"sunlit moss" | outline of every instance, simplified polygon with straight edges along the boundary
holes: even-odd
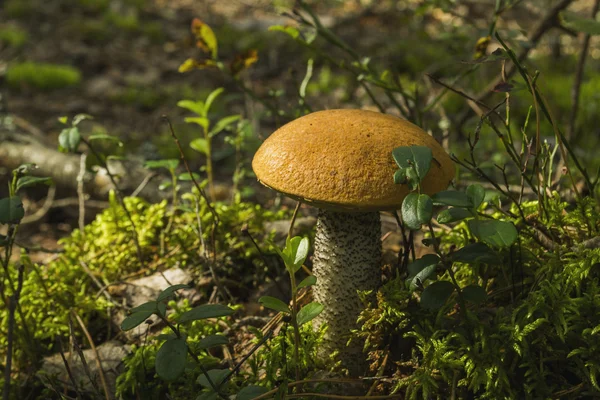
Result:
[[[81,80],[81,72],[72,66],[64,65],[29,62],[10,64],[6,74],[6,81],[9,86],[16,89],[31,88],[47,91],[54,90],[77,85]]]

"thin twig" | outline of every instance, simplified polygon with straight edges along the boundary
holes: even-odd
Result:
[[[58,344],[59,349],[59,353],[63,362],[65,369],[70,380],[73,384],[73,387],[76,394],[78,400],[82,398],[81,393],[79,391],[78,386],[69,364],[64,354],[64,350],[63,347],[62,342],[58,336],[56,340]]]
[[[157,176],[158,174],[154,172],[147,174],[142,181],[134,191],[131,195],[131,197],[137,197],[143,190],[153,178]]]
[[[111,400],[110,394],[105,377],[100,356],[92,338],[84,323],[77,313],[73,310],[70,311],[76,319],[80,326],[89,343],[92,350],[95,356],[97,366],[99,374],[106,400]]]
[[[85,201],[84,182],[84,178],[86,170],[86,166],[87,154],[83,152],[80,157],[80,163],[79,168],[80,168],[79,172],[77,176],[77,191],[79,206],[79,213],[78,224],[80,233],[84,239],[85,237]]]
[[[81,140],[88,148],[104,169],[115,190],[115,193],[118,200],[125,213],[128,220],[131,225],[133,231],[132,236],[136,249],[138,260],[141,266],[144,267],[144,258],[140,242],[138,236],[137,228],[132,216],[125,203],[123,194],[117,183],[114,174],[110,170],[105,157],[96,151],[96,150],[89,141],[82,137]]]
[[[521,62],[525,61],[532,50],[534,50],[541,39],[550,29],[559,25],[557,21],[558,14],[570,5],[575,0],[563,0],[551,7],[548,11],[528,36],[528,45],[523,47],[523,48],[516,57]],[[487,99],[494,93],[492,89],[502,82],[502,77],[500,76],[474,98],[479,101],[484,101]],[[515,65],[511,65],[505,72],[505,78],[510,79],[518,70]],[[458,128],[462,127],[471,115],[470,109],[459,119]]]
[[[14,341],[15,309],[16,310],[23,284],[24,265],[20,264],[18,269],[17,288],[10,298],[9,303],[9,309],[7,333],[7,339],[6,356],[4,376],[3,396],[3,400],[8,400],[10,395],[11,372],[12,366],[12,356]]]
[[[53,202],[55,198],[56,192],[56,185],[51,185],[48,189],[47,195],[41,208],[37,210],[34,214],[25,216],[20,222],[21,225],[36,222],[43,218],[53,206]]]
[[[297,215],[300,207],[302,203],[299,201],[298,201],[295,208],[291,219],[287,237],[290,239],[292,238],[293,230]]]

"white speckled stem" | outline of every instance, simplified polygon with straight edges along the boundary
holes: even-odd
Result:
[[[366,359],[362,351],[362,344],[353,340],[351,347],[346,347],[350,330],[356,328],[356,321],[363,306],[357,293],[358,290],[375,290],[379,287],[381,279],[380,263],[381,259],[381,226],[379,212],[361,213],[343,213],[321,210],[318,217],[313,264],[313,273],[318,279],[313,291],[315,300],[323,304],[324,310],[315,320],[315,325],[329,324],[322,354],[327,355],[334,351],[339,351],[343,366],[347,368],[352,376],[357,376],[365,373]]]

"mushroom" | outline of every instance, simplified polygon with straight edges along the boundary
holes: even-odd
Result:
[[[344,366],[353,377],[365,372],[366,362],[359,342],[347,347],[350,330],[357,328],[357,319],[363,307],[357,291],[370,291],[374,294],[381,283],[381,227],[379,211],[399,209],[404,198],[410,191],[406,185],[394,184],[393,176],[397,167],[392,157],[392,149],[402,146],[419,145],[431,148],[434,160],[428,173],[421,183],[421,193],[432,194],[445,189],[454,176],[454,163],[435,139],[410,122],[385,114],[365,110],[337,109],[311,113],[284,125],[265,140],[254,156],[252,167],[259,181],[264,185],[295,199],[319,208],[313,262],[313,272],[317,279],[313,292],[315,299],[324,306],[324,311],[313,321],[317,327],[326,322],[328,327],[322,350],[325,355],[337,351]]]

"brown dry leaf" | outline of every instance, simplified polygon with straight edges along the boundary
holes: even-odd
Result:
[[[196,40],[196,46],[201,49],[205,52],[210,54],[213,59],[217,59],[218,49],[218,44],[217,39],[212,29],[212,28],[198,18],[194,18],[191,27],[191,31],[194,36]]]
[[[232,61],[230,65],[231,74],[235,76],[252,65],[258,61],[258,54],[256,49],[251,49],[243,53],[236,55]]]

